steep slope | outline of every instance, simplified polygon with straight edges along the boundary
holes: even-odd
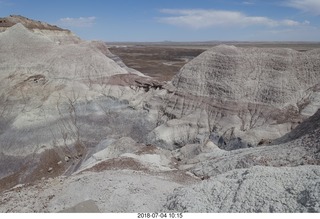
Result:
[[[79,44],[62,45],[58,46],[47,37],[35,34],[30,31],[21,24],[17,24],[6,31],[0,34],[1,42],[0,41],[1,50],[2,72],[1,76],[6,76],[13,72],[16,72],[18,67],[21,74],[27,71],[33,72],[34,74],[39,73],[46,74],[49,78],[82,79],[92,76],[93,78],[113,75],[116,74],[127,73],[127,71],[118,66],[115,62],[109,59],[104,54],[85,45]],[[8,69],[4,68],[8,65]]]
[[[167,96],[160,98],[165,99],[165,106],[161,108],[162,112],[158,115],[159,123],[165,123],[150,134],[150,139],[157,139],[158,144],[167,145],[173,144],[182,145],[188,142],[202,142],[210,138],[222,148],[230,150],[238,148],[254,146],[279,137],[287,133],[306,118],[314,114],[320,106],[318,85],[320,80],[319,74],[320,66],[320,50],[313,50],[306,52],[299,52],[289,49],[238,48],[231,46],[219,45],[203,53],[183,67],[180,72],[173,80]],[[157,108],[157,104],[153,103],[150,107]],[[162,129],[171,130],[165,133]]]
[[[312,133],[313,138],[311,141],[316,143],[319,142],[320,134],[320,110],[318,110],[315,114],[307,119],[290,132],[280,138],[273,141],[272,144],[277,144],[286,143],[295,140],[304,136],[309,135]],[[318,146],[318,150],[320,150],[320,146]],[[317,135],[318,132],[318,137]]]
[[[72,43],[59,45],[48,36],[35,33],[18,23],[0,34],[0,155],[2,164],[0,168],[0,185],[1,189],[7,188],[20,182],[32,181],[39,178],[59,175],[65,173],[69,174],[78,169],[85,156],[95,150],[95,146],[108,137],[116,139],[126,136],[133,138],[137,141],[141,141],[154,126],[145,116],[145,112],[136,110],[151,92],[147,93],[134,85],[114,83],[114,77],[121,75],[133,75],[103,54],[108,51],[98,47],[99,43],[82,42],[76,44]],[[136,81],[141,77],[136,75]]]
[[[51,30],[66,31],[70,32],[69,30],[63,29],[57,26],[51,25],[47,23],[39,21],[37,21],[24,17],[20,15],[10,15],[10,16],[2,18],[0,18],[0,27],[4,29],[1,30],[7,30],[5,29],[13,26],[18,23],[20,23],[24,26],[29,29],[36,29]]]
[[[48,37],[53,41],[59,44],[81,43],[81,39],[75,35],[70,31],[44,22],[38,21],[33,20],[19,15],[11,15],[9,16],[4,18],[0,18],[0,32],[6,31],[9,28],[19,23],[21,24],[30,30],[39,35],[43,35]]]
[[[209,97],[224,100],[269,104],[278,107],[283,107],[287,104],[296,104],[301,97],[297,95],[299,91],[305,91],[314,85],[318,80],[318,74],[320,67],[318,62],[320,57],[319,51],[315,51],[302,53],[291,49],[269,49],[247,48],[239,48],[221,45],[201,54],[198,58],[187,64],[173,80],[173,85],[180,91],[185,91],[194,96]]]
[[[302,123],[289,133],[273,143],[286,142],[285,143],[268,146],[230,151],[225,151],[220,149],[211,142],[204,146],[186,146],[178,150],[176,155],[180,162],[180,169],[188,170],[205,180],[201,183],[177,189],[168,197],[165,210],[189,212],[319,212],[320,188],[320,139],[319,115],[319,111]]]
[[[176,157],[180,160],[179,164],[180,164],[179,168],[187,170],[202,178],[208,178],[213,177],[231,170],[243,168],[249,168],[255,166],[271,166],[275,167],[290,166],[313,165],[320,165],[320,129],[318,125],[320,109],[316,114],[312,116],[286,135],[278,140],[275,141],[273,145],[229,151],[221,150],[217,146],[210,142],[203,146],[199,145],[187,145],[176,151]],[[279,144],[284,138],[287,142]],[[288,138],[288,136],[294,136],[294,138]]]

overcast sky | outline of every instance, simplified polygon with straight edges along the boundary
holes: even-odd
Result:
[[[4,17],[14,13],[33,19],[43,21],[69,29],[84,39],[91,40],[97,39],[108,41],[204,41],[218,40],[225,41],[231,40],[246,41],[320,41],[320,0],[0,0],[0,16]]]

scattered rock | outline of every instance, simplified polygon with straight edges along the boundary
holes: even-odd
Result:
[[[64,158],[65,162],[69,162],[71,158],[69,156],[65,156],[65,160]]]

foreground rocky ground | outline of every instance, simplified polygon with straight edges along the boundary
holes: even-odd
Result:
[[[66,30],[19,16],[6,17],[8,25],[1,27],[0,46],[0,212],[81,212],[153,212],[157,211],[202,212],[320,212],[320,110],[320,95],[319,84],[320,54],[319,49],[301,52],[290,49],[240,48],[232,46],[221,45],[208,50],[186,64],[170,82],[158,81],[128,67],[101,42],[85,42]]]

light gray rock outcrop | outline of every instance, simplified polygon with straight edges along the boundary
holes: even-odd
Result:
[[[161,83],[125,66],[119,58],[112,55],[103,42],[86,42],[68,35],[68,31],[51,25],[12,15],[0,27],[0,212],[55,212],[70,208],[87,207],[104,212],[152,212],[167,211],[206,212],[320,212],[320,127],[319,62],[320,53],[318,49],[303,53],[288,49],[263,49],[251,48],[243,49],[227,46],[218,46],[202,54],[184,67],[171,83]]]
[[[110,82],[111,76],[132,74],[107,57],[108,49],[97,42],[57,43],[45,34],[38,34],[19,23],[7,28],[0,34],[0,152],[1,160],[11,161],[0,167],[0,178],[10,177],[19,172],[19,177],[15,177],[10,181],[28,181],[25,177],[30,176],[30,181],[43,175],[43,169],[47,172],[48,168],[52,168],[51,176],[64,173],[70,174],[78,169],[84,159],[100,142],[108,137],[118,139],[129,136],[138,142],[143,142],[146,136],[155,126],[143,110],[139,111],[135,109],[141,107],[142,103],[152,92],[146,92],[142,89]],[[65,156],[69,159],[58,168],[54,166],[61,160],[65,160]],[[20,166],[25,166],[28,171],[22,171]],[[9,185],[0,181],[0,187],[4,184]],[[140,73],[136,78],[142,77]],[[49,27],[48,31],[53,31]]]
[[[69,30],[60,28],[60,27],[43,22],[34,20],[18,15],[11,15],[9,16],[4,18],[0,18],[0,32],[2,32],[19,23],[21,24],[33,32],[39,35],[47,37],[53,41],[58,44],[70,44],[79,43],[83,41]]]
[[[214,141],[219,147],[229,150],[255,146],[262,140],[276,139],[289,132],[298,124],[306,118],[314,114],[320,108],[318,85],[320,81],[320,50],[316,49],[306,52],[300,52],[290,49],[239,48],[233,46],[219,45],[203,53],[185,65],[174,78],[166,96],[155,97],[154,102],[164,99],[162,107],[155,103],[151,103],[149,108],[160,108],[158,118],[160,126],[152,133],[157,142],[161,142],[165,145],[175,144],[182,145],[195,141],[200,136],[212,136]],[[182,137],[178,135],[170,136],[161,131],[168,126],[176,132],[183,129],[182,124],[189,129],[188,135]]]
[[[164,209],[176,212],[226,212],[282,212],[320,212],[320,170],[319,166],[281,167],[282,168],[268,167],[257,167],[235,170],[219,175],[214,178],[203,181],[202,183],[187,187],[175,189],[172,195],[168,196],[167,202]]]
[[[197,176],[203,178],[213,177],[231,170],[245,168],[249,168],[255,166],[272,166],[276,167],[289,166],[312,165],[320,165],[320,142],[319,138],[320,134],[319,121],[319,110],[317,113],[309,118],[285,136],[275,141],[275,142],[286,141],[279,144],[250,148],[228,151],[223,150],[219,148],[210,141],[205,144],[187,145],[176,151],[176,156],[180,161],[180,168],[188,170]]]

